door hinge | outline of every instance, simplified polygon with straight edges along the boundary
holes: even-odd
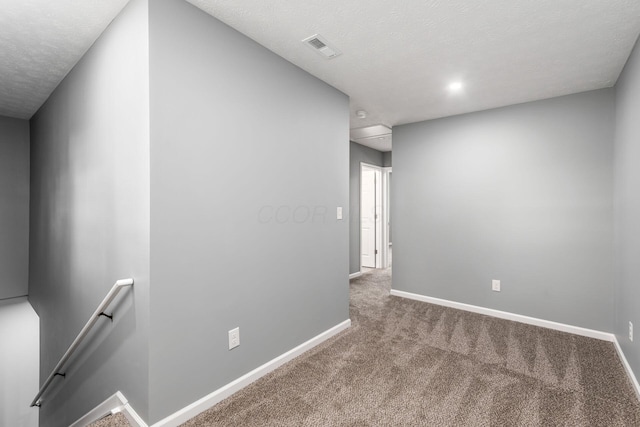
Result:
[[[376,256],[378,254],[378,250],[376,248],[375,252]]]

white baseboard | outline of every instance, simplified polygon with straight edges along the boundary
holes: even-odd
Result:
[[[343,322],[322,333],[289,351],[277,357],[228,384],[154,424],[153,427],[171,427],[178,426],[206,410],[267,374],[284,364],[351,326],[351,322],[349,318]]]
[[[402,291],[391,289],[391,295],[420,301],[476,313],[518,322],[542,327],[611,342],[615,342],[615,335],[613,334],[585,328],[560,323],[507,312],[442,299],[441,299]]]
[[[108,398],[71,425],[70,427],[84,427],[108,415],[122,412],[133,427],[148,427],[147,425],[131,406],[125,396],[119,391]]]
[[[131,425],[133,427],[149,427],[140,416],[136,412],[128,402],[121,409],[121,410]]]
[[[631,382],[638,399],[640,399],[640,385],[632,369],[627,360],[615,334],[608,333],[555,322],[487,308],[447,300],[391,289],[391,295],[420,301],[462,310],[533,325],[561,331],[606,341],[612,342]]]
[[[349,278],[350,280],[361,276],[362,275],[362,271],[360,271],[353,273],[349,274]]]
[[[104,401],[75,422],[69,426],[72,427],[83,427],[104,417],[112,413],[113,409],[123,406],[126,399],[119,391]]]
[[[617,339],[618,338],[614,338],[614,345],[623,365],[632,384],[639,400],[640,400],[640,385],[626,358],[622,349]]]

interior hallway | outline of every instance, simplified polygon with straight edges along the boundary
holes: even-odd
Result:
[[[184,426],[257,425],[297,426],[304,425],[431,425],[448,426],[505,425],[596,425],[619,426],[640,425],[640,407],[612,343],[415,301],[390,296],[391,270],[369,270],[358,278],[351,280],[351,328],[280,368],[184,424]]]

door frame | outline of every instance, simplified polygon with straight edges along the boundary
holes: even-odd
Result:
[[[390,198],[390,175],[392,172],[392,167],[382,167],[382,231],[382,245],[381,258],[382,268],[388,268],[390,265],[389,249],[390,243],[389,235],[390,227],[390,211],[391,207]]]
[[[375,205],[375,247],[376,251],[375,258],[375,268],[387,268],[389,264],[388,249],[388,185],[389,181],[388,176],[388,172],[392,169],[370,164],[365,162],[360,162],[359,186],[360,216],[358,220],[359,232],[359,248],[360,270],[362,272],[362,187],[362,173],[364,169],[375,170],[376,183],[375,196],[376,200]]]

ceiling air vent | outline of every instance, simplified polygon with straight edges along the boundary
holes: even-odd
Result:
[[[342,53],[339,50],[329,44],[322,36],[316,34],[301,41],[304,42],[303,43],[326,59],[331,59],[337,57]]]

